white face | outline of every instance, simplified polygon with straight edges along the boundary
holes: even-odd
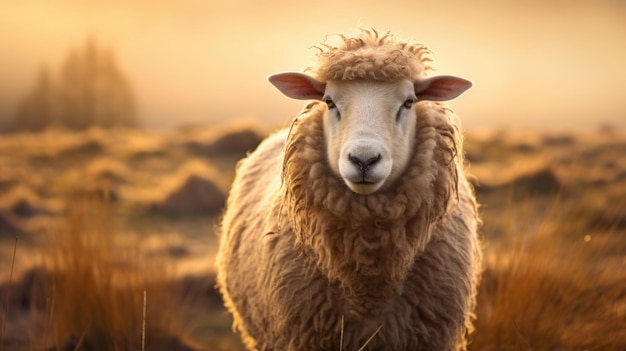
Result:
[[[391,82],[357,80],[353,81],[327,81],[324,94],[321,100],[326,102],[329,108],[324,121],[326,143],[329,163],[333,171],[342,178],[350,189],[359,194],[370,194],[393,183],[402,173],[408,164],[414,144],[416,117],[412,105],[416,100],[413,82],[407,79]]]
[[[350,189],[359,194],[371,194],[397,180],[407,166],[414,144],[416,120],[415,110],[412,106],[416,99],[430,101],[446,101],[455,98],[472,86],[471,82],[462,78],[446,75],[427,77],[421,77],[414,81],[406,79],[388,82],[362,80],[321,82],[309,76],[299,73],[287,72],[270,76],[269,81],[287,96],[295,99],[308,100],[312,99],[325,101],[329,107],[324,117],[324,130],[329,164],[334,172],[342,178]]]

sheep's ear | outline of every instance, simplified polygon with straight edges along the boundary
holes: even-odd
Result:
[[[471,82],[462,78],[451,76],[435,76],[431,77],[419,79],[414,83],[416,96],[419,100],[442,101],[450,100],[457,97],[472,86]]]
[[[293,99],[308,100],[314,99],[317,100],[321,100],[324,94],[325,88],[325,84],[318,81],[307,75],[299,73],[282,73],[273,75],[268,78],[269,82],[273,85],[285,95]]]

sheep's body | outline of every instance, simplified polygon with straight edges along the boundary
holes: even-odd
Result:
[[[250,155],[239,164],[221,227],[221,242],[218,257],[218,285],[248,348],[262,350],[357,350],[369,341],[365,350],[453,350],[465,348],[465,334],[470,331],[480,256],[476,228],[478,221],[473,193],[463,174],[461,141],[455,115],[441,103],[424,101],[416,104],[415,140],[407,168],[394,183],[372,194],[357,194],[349,189],[328,163],[324,127],[327,106],[320,102],[310,103],[298,117],[291,129],[282,131],[268,138]]]

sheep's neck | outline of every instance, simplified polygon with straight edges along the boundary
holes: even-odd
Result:
[[[362,283],[358,287],[350,286],[343,287],[339,284],[333,284],[337,294],[336,303],[338,304],[337,309],[348,321],[353,320],[361,320],[366,318],[379,316],[385,312],[391,305],[392,298],[401,294],[401,289],[399,285],[386,281],[380,277],[361,277],[358,282]]]
[[[339,298],[340,307],[347,317],[358,318],[379,314],[385,310],[392,298],[402,294],[402,287],[408,273],[412,267],[416,256],[423,248],[428,239],[428,228],[421,231],[410,230],[420,221],[412,220],[405,223],[375,223],[363,224],[355,228],[337,226],[335,231],[326,230],[313,237],[312,247],[319,247],[331,248],[325,252],[307,250],[316,260],[320,270],[336,288]]]
[[[456,127],[450,123],[445,105],[424,104],[417,125],[413,156],[403,175],[388,189],[367,195],[358,195],[349,190],[341,178],[330,169],[326,151],[323,118],[326,105],[322,103],[309,104],[295,121],[285,145],[282,174],[283,193],[279,204],[280,212],[286,214],[285,221],[294,235],[294,241],[338,290],[359,314],[358,305],[367,306],[366,302],[376,298],[370,294],[378,294],[382,304],[401,292],[401,288],[416,257],[429,240],[431,225],[443,216],[449,207],[449,201],[456,196],[458,173],[462,151]]]

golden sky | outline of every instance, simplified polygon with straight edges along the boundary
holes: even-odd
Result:
[[[590,129],[604,122],[626,127],[626,2],[620,0],[440,1],[384,1],[362,0],[356,1],[230,0],[226,1],[102,0],[0,0],[0,119],[13,116],[16,100],[30,88],[40,67],[46,65],[54,73],[70,48],[82,45],[88,36],[94,36],[103,45],[114,49],[119,63],[133,83],[144,124],[153,127],[172,127],[183,124],[207,124],[226,119],[254,118],[264,125],[285,126],[304,103],[288,100],[265,81],[271,73],[286,71],[301,71],[309,65],[315,52],[312,48],[329,34],[352,33],[359,27],[373,27],[382,32],[389,30],[405,38],[413,38],[433,50],[437,73],[459,75],[472,81],[475,87],[452,103],[467,128],[520,127],[559,129]]]

